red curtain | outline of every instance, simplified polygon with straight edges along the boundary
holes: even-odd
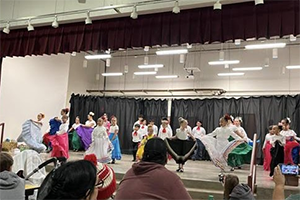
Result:
[[[224,5],[222,10],[215,10],[211,7],[182,10],[180,14],[174,14],[170,12],[145,15],[140,16],[135,20],[128,17],[110,19],[94,21],[92,25],[86,25],[82,22],[62,25],[59,28],[55,29],[50,26],[36,27],[34,31],[30,32],[26,29],[12,30],[8,35],[1,32],[1,42],[0,57],[51,54],[79,51],[112,49],[150,46],[159,45],[169,45],[188,43],[203,43],[222,42],[237,39],[258,38],[276,36],[281,36],[292,34],[296,35],[300,34],[299,0],[287,0],[283,1],[271,0],[265,0],[265,4],[256,6],[251,2],[242,3],[238,4]]]

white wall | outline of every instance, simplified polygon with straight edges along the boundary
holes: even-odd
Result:
[[[46,116],[44,120],[43,133],[48,127],[48,123],[49,119],[60,114],[60,110],[66,105],[66,99],[70,59],[70,55],[53,55],[49,56],[38,56],[19,58],[4,58],[2,65],[2,78],[0,92],[0,122],[5,122],[6,124],[4,138],[12,138],[16,139],[21,132],[22,124],[25,120],[33,118],[34,120],[39,112],[43,112]]]

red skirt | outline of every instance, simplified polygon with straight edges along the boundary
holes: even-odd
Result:
[[[264,160],[263,167],[265,171],[270,171],[270,166],[272,158],[271,155],[270,151],[271,151],[272,146],[269,141],[267,141],[265,147],[263,154],[264,154]]]
[[[68,137],[68,133],[65,133],[61,135],[52,135],[54,136],[50,137],[50,141],[53,149],[52,148],[51,157],[62,157],[69,158],[69,146]]]
[[[284,147],[284,164],[295,164],[293,163],[292,152],[293,148],[297,147],[298,145],[299,147],[299,143],[295,141],[286,140],[286,145]]]

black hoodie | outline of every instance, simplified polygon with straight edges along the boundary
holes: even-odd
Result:
[[[245,184],[238,184],[232,191],[230,195],[230,196],[229,200],[255,200],[255,199],[249,186]]]

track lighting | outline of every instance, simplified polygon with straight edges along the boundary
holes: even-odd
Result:
[[[293,42],[297,40],[297,38],[292,34],[291,33],[290,37],[289,37],[291,42]]]
[[[149,46],[145,46],[144,49],[145,52],[148,52],[150,48]]]
[[[126,64],[125,64],[124,68],[124,72],[126,75],[129,71],[129,66]]]
[[[30,31],[34,31],[34,28],[31,24],[31,20],[29,18],[28,23],[27,30]]]
[[[55,15],[54,20],[52,24],[53,29],[54,28],[58,28],[59,27],[58,18],[57,20],[57,15]]]
[[[222,8],[222,3],[221,5],[220,0],[217,0],[217,1],[214,5],[213,9],[216,10],[221,10]]]
[[[106,67],[110,67],[111,61],[111,59],[109,58],[107,59],[106,60]]]
[[[272,51],[272,56],[275,60],[276,59],[278,58],[278,49],[276,48],[275,47]]]
[[[185,61],[185,54],[180,54],[180,62],[182,65]]]
[[[255,5],[264,4],[264,0],[255,0]]]
[[[88,24],[92,24],[92,21],[90,17],[90,12],[86,12],[88,13],[85,15],[87,15],[85,20],[85,24],[88,25]]]
[[[175,4],[173,8],[172,12],[176,14],[180,13],[180,11],[179,2],[177,1],[175,1]]]
[[[234,42],[236,46],[240,45],[241,43],[241,39],[235,39]]]
[[[7,22],[6,27],[3,28],[3,32],[7,34],[11,33],[10,32],[10,24],[11,23]]]
[[[132,12],[130,16],[132,19],[137,19],[138,17],[137,9],[136,4],[133,8]]]

